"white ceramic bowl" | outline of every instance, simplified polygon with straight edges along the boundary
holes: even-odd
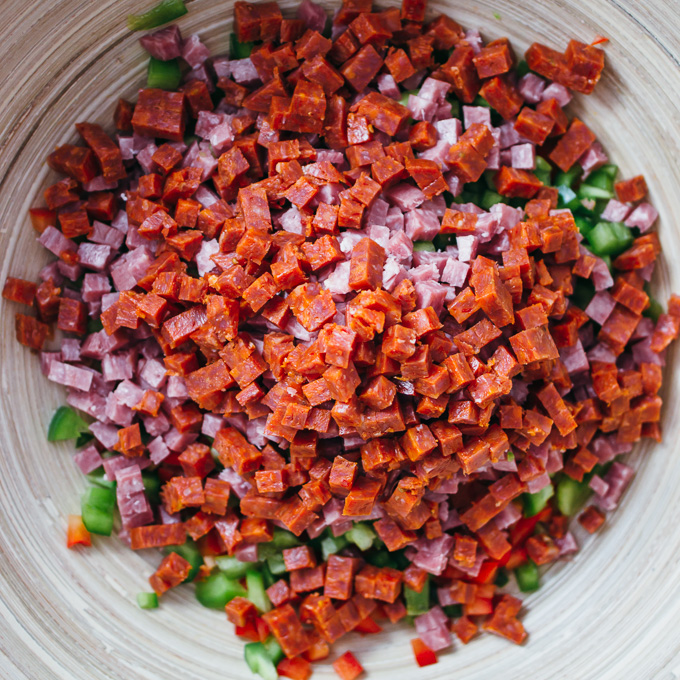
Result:
[[[44,434],[52,412],[65,399],[62,389],[47,382],[40,372],[38,358],[14,341],[14,306],[0,300],[2,385],[0,396],[0,674],[6,680],[158,680],[165,678],[220,680],[252,677],[243,661],[242,647],[222,614],[200,607],[187,587],[165,595],[160,609],[146,613],[136,608],[135,593],[148,589],[147,578],[159,560],[155,554],[134,554],[116,539],[95,538],[93,549],[69,552],[65,546],[66,516],[77,511],[84,482],[72,461],[70,444],[47,444]],[[438,665],[418,670],[408,642],[414,631],[396,626],[378,636],[347,636],[335,647],[339,653],[353,648],[372,678],[553,679],[667,679],[680,677],[680,630],[676,615],[679,603],[680,505],[680,382],[671,353],[666,373],[663,445],[641,444],[631,457],[639,472],[620,506],[597,536],[583,540],[583,549],[574,560],[551,568],[539,593],[526,598],[528,641],[522,648],[486,635],[441,657]],[[144,81],[145,55],[125,26],[125,15],[151,4],[132,0],[3,0],[0,30],[0,259],[0,282],[8,275],[35,279],[48,254],[36,243],[26,209],[41,202],[42,189],[53,179],[42,161],[55,145],[75,139],[74,122],[91,119],[109,126],[118,96],[132,97]],[[598,33],[608,36],[606,74],[592,97],[577,96],[571,107],[596,133],[625,177],[643,172],[661,217],[658,224],[664,253],[654,284],[660,300],[680,289],[679,165],[680,19],[676,0],[479,0],[475,2],[431,2],[430,11],[447,11],[467,28],[479,27],[486,38],[508,35],[519,52],[536,39],[561,49],[572,36],[589,43]],[[227,51],[231,1],[194,0],[180,24],[186,35],[198,31],[215,53]],[[317,666],[314,678],[336,678],[329,664]]]

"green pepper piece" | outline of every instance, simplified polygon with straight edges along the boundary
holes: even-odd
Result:
[[[85,503],[81,503],[81,512],[83,523],[88,531],[96,534],[110,536],[112,531],[114,518],[112,509],[108,511]]]
[[[568,516],[574,515],[585,502],[592,492],[587,482],[579,482],[565,475],[560,480],[557,485],[557,507],[562,514]]]
[[[280,552],[273,544],[271,541],[266,543],[261,543],[257,545],[257,556],[259,561],[265,560],[272,556],[276,555]]]
[[[94,440],[94,436],[89,432],[81,432],[78,436],[75,443],[75,448],[78,449],[83,448]]]
[[[275,665],[280,661],[281,661],[284,656],[283,650],[277,641],[273,636],[269,636],[263,644],[269,657]]]
[[[408,107],[409,97],[411,95],[417,96],[419,90],[410,90],[402,92],[399,102],[402,106]]]
[[[570,297],[571,301],[581,309],[585,309],[595,295],[595,290],[591,281],[578,277],[573,278],[574,284],[574,292]]]
[[[258,674],[265,680],[277,680],[278,676],[277,669],[269,655],[267,649],[263,643],[259,642],[252,642],[246,644],[244,648],[244,657],[247,664],[252,672]]]
[[[226,604],[237,596],[246,596],[246,591],[237,580],[229,579],[222,571],[217,571],[209,576],[205,579],[196,583],[195,595],[199,602],[206,607],[218,610],[224,610]]]
[[[584,217],[579,216],[575,216],[575,222],[581,234],[585,236],[592,230],[594,226],[591,220]]]
[[[143,471],[142,474],[142,479],[145,492],[149,501],[153,504],[158,504],[160,501],[160,496],[161,482],[157,472]]]
[[[561,185],[557,187],[558,191],[558,208],[566,208],[573,210],[582,205],[581,204],[576,194],[568,185]]]
[[[147,87],[168,90],[176,90],[181,82],[181,72],[178,59],[163,61],[151,57],[149,61],[147,76]]]
[[[258,571],[252,568],[247,571],[246,576],[247,598],[256,606],[259,611],[264,613],[271,610],[271,604],[266,593],[263,575]]]
[[[442,607],[442,609],[446,615],[448,617],[452,619],[460,618],[463,614],[462,605],[458,604],[453,605],[447,605]]]
[[[365,559],[370,564],[379,568],[388,567],[395,569],[398,569],[398,564],[393,555],[385,550],[381,550],[377,551],[372,551],[367,554]]]
[[[607,222],[603,221],[598,223],[586,236],[593,253],[600,256],[611,255],[617,255],[626,250],[632,242],[633,238],[630,230],[621,223]]]
[[[99,316],[94,317],[89,317],[87,324],[87,335],[92,334],[104,329],[103,328],[103,325]]]
[[[528,560],[527,562],[517,567],[514,571],[515,577],[519,588],[521,592],[532,592],[536,590],[540,587],[539,576],[539,571],[537,566],[532,560]]]
[[[116,502],[116,496],[113,489],[95,485],[88,488],[83,495],[82,500],[83,503],[90,506],[106,512],[112,512]]]
[[[504,202],[504,198],[499,194],[493,191],[486,190],[483,195],[480,203],[480,207],[488,211],[493,205]]]
[[[649,304],[647,308],[643,311],[643,316],[650,318],[656,323],[658,320],[660,315],[664,313],[664,310],[661,304],[654,298],[650,296],[649,300]]]
[[[275,526],[273,533],[272,544],[278,551],[288,548],[295,547],[301,545],[300,540],[291,532]]]
[[[499,568],[496,576],[494,580],[494,585],[501,588],[505,586],[509,581],[507,570],[504,567]]]
[[[434,243],[429,241],[416,241],[413,245],[413,252],[434,252],[436,249]]]
[[[143,14],[135,15],[128,15],[127,20],[128,29],[132,31],[149,30],[175,20],[188,12],[183,0],[162,0],[158,4]]]
[[[371,526],[364,522],[354,523],[352,528],[344,534],[348,541],[355,544],[360,550],[365,551],[369,549],[372,545],[376,535]]]
[[[618,166],[610,164],[601,167],[592,172],[584,182],[592,186],[608,191],[613,197],[614,191],[614,184],[618,171]]]
[[[141,592],[137,594],[136,599],[138,606],[142,609],[153,609],[158,608],[158,598],[156,592]]]
[[[321,544],[321,551],[323,560],[326,562],[329,556],[337,553],[349,544],[345,534],[337,537],[329,535],[322,539]]]
[[[551,181],[552,167],[548,161],[540,156],[536,157],[534,173],[545,185],[550,185]]]
[[[163,552],[167,555],[174,552],[181,556],[191,564],[191,569],[187,577],[183,583],[187,583],[193,581],[203,563],[203,558],[196,545],[191,539],[187,538],[187,540],[184,544],[165,548]]]
[[[424,586],[420,593],[416,592],[407,586],[403,587],[405,601],[406,605],[407,613],[412,616],[417,616],[426,613],[430,608],[430,581],[428,577]]]
[[[582,174],[582,169],[580,165],[576,164],[567,172],[559,172],[555,178],[554,185],[558,187],[565,186],[571,188],[576,180]]]
[[[268,567],[270,572],[274,575],[280,575],[286,573],[286,569],[283,557],[280,553],[275,555],[272,555],[266,558],[266,563]]]
[[[61,441],[75,439],[83,432],[88,432],[88,425],[78,413],[73,409],[67,406],[62,406],[57,409],[52,418],[48,427],[47,438],[49,442]]]
[[[239,560],[234,556],[223,555],[215,558],[216,566],[228,577],[234,579],[240,579],[244,577],[251,566],[253,566]]]
[[[233,32],[230,36],[230,59],[235,60],[244,59],[249,57],[255,45],[255,42],[246,42],[240,43]]]
[[[516,73],[518,78],[520,78],[530,72],[530,69],[527,62],[523,59],[518,62],[516,69]]]
[[[105,469],[101,468],[92,472],[87,475],[88,480],[94,485],[110,489],[115,489],[117,484],[115,480],[110,481],[106,479],[105,474]]]
[[[553,496],[555,492],[551,483],[536,493],[526,493],[522,496],[524,507],[524,517],[533,517],[546,507],[548,500]]]
[[[577,193],[579,199],[610,199],[614,197],[613,189],[612,191],[596,186],[594,186],[584,181],[580,186]]]

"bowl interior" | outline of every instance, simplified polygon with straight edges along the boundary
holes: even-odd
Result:
[[[71,460],[72,446],[45,442],[46,427],[55,408],[65,401],[64,391],[43,378],[37,358],[13,340],[14,306],[2,300],[0,423],[0,676],[7,678],[121,679],[176,677],[215,679],[252,677],[243,660],[242,642],[234,636],[222,613],[201,608],[189,587],[164,595],[161,609],[144,613],[135,605],[135,593],[148,589],[147,579],[159,560],[154,552],[133,553],[115,538],[96,540],[93,550],[67,551],[64,538],[67,514],[77,513],[84,480]],[[680,648],[680,631],[671,621],[680,536],[675,509],[680,499],[678,458],[673,455],[680,432],[680,379],[669,368],[675,366],[671,353],[666,371],[663,445],[640,445],[630,458],[640,471],[617,510],[594,540],[578,534],[583,548],[573,561],[550,568],[541,591],[526,598],[529,643],[520,648],[487,635],[440,658],[440,664],[416,671],[409,642],[416,632],[405,626],[390,626],[378,637],[350,635],[336,646],[338,653],[353,649],[373,678],[436,678],[455,673],[469,679],[672,677],[673,661]],[[43,163],[52,147],[75,139],[74,122],[92,119],[110,128],[117,97],[133,98],[145,79],[145,57],[136,37],[125,30],[124,15],[140,8],[134,0],[101,0],[95,5],[74,0],[4,0],[5,21],[0,28],[0,53],[4,72],[0,84],[4,105],[0,112],[0,282],[8,275],[34,279],[49,257],[37,243],[27,217],[28,207],[41,204],[42,189],[56,179]],[[578,96],[570,106],[594,131],[626,178],[643,172],[661,216],[658,227],[665,252],[653,283],[658,298],[664,301],[672,290],[680,291],[680,230],[674,218],[680,212],[679,173],[680,81],[676,36],[680,23],[673,0],[639,3],[629,0],[480,1],[473,3],[430,2],[430,13],[447,12],[467,28],[479,28],[486,39],[508,35],[519,53],[536,40],[561,49],[571,37],[590,42],[598,33],[608,36],[606,74],[592,97]],[[192,0],[189,14],[179,22],[185,35],[198,32],[216,54],[227,52],[233,2]],[[315,669],[315,678],[336,677],[327,663]],[[282,5],[292,15],[296,3],[287,2]]]

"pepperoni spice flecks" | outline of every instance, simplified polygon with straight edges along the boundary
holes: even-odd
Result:
[[[168,589],[193,579],[201,603],[225,611],[247,644],[246,661],[264,677],[309,678],[310,663],[329,657],[330,647],[352,629],[371,634],[410,615],[417,629],[412,641],[418,665],[429,665],[452,644],[452,632],[465,644],[482,629],[522,644],[521,601],[502,591],[511,574],[523,592],[539,587],[539,568],[578,550],[578,541],[607,523],[634,471],[617,458],[644,436],[660,441],[661,387],[666,348],[680,333],[680,298],[672,295],[665,313],[647,289],[661,250],[643,176],[619,181],[590,124],[567,113],[572,93],[592,93],[604,66],[603,37],[571,40],[563,52],[534,43],[521,62],[505,38],[487,43],[446,16],[426,18],[424,0],[404,0],[401,9],[373,10],[370,1],[345,0],[330,23],[322,7],[304,0],[294,16],[284,16],[276,4],[236,2],[230,56],[212,56],[196,35],[184,40],[175,25],[147,35],[141,41],[152,57],[148,87],[115,107],[116,134],[90,122],[76,125],[80,140],[53,150],[46,161],[58,175],[30,216],[40,243],[58,258],[41,270],[39,284],[8,277],[2,296],[22,306],[16,315],[17,340],[38,351],[46,378],[68,387],[67,406],[58,410],[48,432],[51,441],[78,437],[75,463],[92,479],[79,516],[69,518],[69,546],[90,545],[90,534],[116,531],[132,549],[165,548],[165,556],[137,602],[151,608]],[[350,651],[332,658],[339,677],[351,680],[364,671]],[[136,16],[134,25],[153,26],[155,14]]]

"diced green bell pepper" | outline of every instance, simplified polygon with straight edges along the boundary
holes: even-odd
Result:
[[[75,439],[82,433],[89,431],[88,425],[78,413],[73,409],[67,406],[62,406],[57,409],[52,418],[48,427],[47,438],[49,442],[61,441]]]
[[[168,90],[176,90],[181,82],[181,71],[178,59],[163,61],[151,57],[149,61],[147,76],[147,87]]]
[[[577,226],[581,234],[585,236],[592,230],[594,226],[592,221],[587,218],[580,216],[575,216],[574,219]]]
[[[160,501],[160,497],[161,481],[157,473],[158,472],[142,471],[142,479],[145,492],[147,497],[152,504],[158,504]]]
[[[249,57],[255,44],[254,42],[248,42],[242,43],[237,40],[236,36],[233,32],[230,36],[230,59],[235,60],[244,59]]]
[[[240,579],[246,576],[247,570],[253,566],[239,560],[234,556],[222,555],[224,556],[217,556],[215,559],[217,567],[228,577],[232,579]]]
[[[524,517],[533,517],[546,507],[548,500],[553,496],[555,492],[551,483],[536,493],[526,493],[522,495],[524,510]]]
[[[252,642],[246,644],[244,648],[244,657],[247,664],[252,672],[258,674],[265,680],[277,680],[278,675],[276,667],[269,655],[267,649],[263,643],[259,642]]]
[[[355,544],[360,550],[365,551],[371,547],[376,536],[374,531],[368,523],[361,522],[356,524],[348,531],[344,535],[348,541]]]
[[[266,593],[263,575],[258,571],[252,568],[247,571],[246,576],[247,598],[256,606],[259,611],[264,613],[271,610],[271,603]]]
[[[518,62],[516,69],[516,73],[518,78],[520,78],[530,72],[530,69],[526,60],[523,59]]]
[[[514,570],[516,581],[521,592],[532,592],[536,590],[540,587],[539,572],[537,565],[532,560],[528,560],[527,562],[519,566]]]
[[[132,31],[149,30],[175,20],[188,12],[183,0],[162,0],[158,4],[146,12],[138,15],[128,15],[127,20],[128,29]]]
[[[141,592],[137,594],[136,599],[138,606],[142,609],[153,609],[158,608],[158,598],[156,592]]]
[[[558,187],[558,188],[562,186],[573,187],[575,181],[582,174],[582,169],[580,165],[576,164],[567,172],[559,172],[556,176],[554,182],[554,186]]]
[[[584,182],[593,187],[596,187],[606,191],[612,196],[614,195],[614,185],[616,177],[618,173],[618,166],[610,164],[607,164],[597,169],[590,174]]]
[[[493,205],[504,202],[504,198],[499,194],[495,192],[490,190],[486,190],[483,195],[479,206],[485,210],[489,210]]]
[[[458,604],[453,605],[447,605],[442,607],[442,609],[448,618],[453,619],[460,618],[463,614],[462,605]]]
[[[608,199],[613,198],[614,192],[597,186],[594,186],[584,181],[580,186],[577,193],[579,199]]]
[[[83,523],[88,531],[96,534],[110,536],[112,531],[114,516],[112,510],[103,510],[99,507],[93,506],[83,502],[81,505],[81,512]]]
[[[558,191],[558,209],[567,208],[573,211],[581,205],[577,195],[568,185],[561,185],[557,187]]]
[[[416,241],[413,245],[413,250],[416,252],[434,252],[436,249],[434,243],[429,241]]]
[[[92,334],[98,332],[103,329],[103,325],[99,316],[94,317],[89,317],[87,324],[87,335]]]
[[[287,572],[282,554],[276,554],[270,556],[266,558],[266,563],[270,571],[274,575],[281,575]]]
[[[368,563],[379,568],[388,567],[396,569],[397,568],[397,562],[390,553],[384,550],[372,551],[367,554],[365,558]]]
[[[323,538],[321,542],[322,559],[326,562],[329,556],[337,553],[349,544],[345,534],[337,537],[329,535]]]
[[[633,238],[631,230],[620,223],[602,221],[598,223],[586,236],[588,242],[593,253],[600,256],[611,255],[617,255],[624,251],[631,245]]]
[[[578,277],[573,278],[574,284],[574,292],[570,297],[571,301],[581,309],[585,309],[595,295],[595,290],[591,281]]]
[[[417,616],[426,613],[430,608],[430,580],[429,577],[426,581],[424,586],[420,593],[413,590],[407,586],[403,587],[405,601],[406,605],[407,613],[412,616]]]
[[[495,586],[501,588],[508,584],[509,579],[506,568],[501,567],[498,570],[495,578],[493,582]]]
[[[664,310],[661,304],[654,298],[650,296],[649,301],[649,306],[643,311],[643,315],[652,319],[656,323],[660,315],[664,313]]]
[[[400,97],[399,102],[402,106],[408,107],[409,98],[410,94],[415,96],[418,94],[418,90],[410,90],[402,92]]]
[[[565,475],[560,480],[557,485],[557,505],[559,510],[563,515],[570,516],[576,513],[580,507],[584,504],[592,492],[586,481],[579,482]]]
[[[108,488],[101,486],[93,485],[88,488],[83,495],[82,499],[82,503],[106,512],[112,512],[116,502],[116,496],[115,492],[112,488]]]
[[[535,166],[534,173],[539,180],[545,185],[547,186],[551,184],[551,180],[552,168],[549,162],[542,157],[537,155]]]
[[[201,604],[206,607],[218,610],[224,610],[226,604],[237,596],[246,596],[246,591],[237,580],[229,579],[224,572],[218,571],[201,581],[197,582],[195,591],[196,597]]]
[[[271,543],[276,549],[280,551],[287,548],[295,547],[301,545],[301,541],[291,532],[275,526],[273,533],[273,537]]]
[[[117,484],[115,480],[107,480],[105,476],[105,470],[101,468],[92,472],[87,475],[88,480],[93,484],[98,486],[110,489],[115,489]]]
[[[94,436],[88,431],[86,432],[81,432],[76,439],[75,446],[76,450],[82,448],[89,444],[94,440]]]
[[[263,644],[266,650],[269,657],[274,664],[278,664],[279,660],[280,662],[284,656],[284,653],[281,647],[277,641],[273,636],[269,636]]]

